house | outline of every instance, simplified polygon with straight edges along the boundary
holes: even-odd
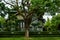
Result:
[[[34,31],[43,31],[43,28],[44,26],[43,26],[43,23],[45,23],[45,19],[39,19],[39,20],[37,19],[31,23],[30,28],[29,30],[34,32]],[[9,30],[12,31],[16,30],[16,31],[24,31],[25,29],[24,25],[26,25],[24,23],[23,17],[17,14],[16,17],[18,19],[16,23],[17,24],[17,27],[14,26],[14,27],[10,27],[10,26],[13,26],[13,24],[12,25],[9,24],[9,25],[11,25],[9,26],[10,29]],[[5,17],[6,22],[8,22],[8,20],[10,20],[10,19],[7,18],[9,17],[9,14],[8,14]],[[15,15],[16,14],[16,11],[10,11],[10,12],[12,15]],[[32,18],[32,20],[35,19],[35,17]],[[39,22],[39,20],[42,20]],[[43,23],[40,22],[42,21]],[[14,20],[11,20],[14,21]],[[8,13],[8,12],[7,12]],[[8,23],[7,23],[8,24]],[[15,24],[14,24],[15,25]],[[8,27],[8,26],[7,27]],[[17,28],[17,29],[16,29]]]

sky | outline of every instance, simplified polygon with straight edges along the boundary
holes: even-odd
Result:
[[[47,22],[47,18],[49,18],[51,21],[52,16],[48,13],[45,13],[43,16],[43,17]]]

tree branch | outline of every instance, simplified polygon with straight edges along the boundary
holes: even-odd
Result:
[[[18,0],[16,0],[16,6],[18,6]]]
[[[15,6],[9,3],[4,0],[5,3],[10,5],[14,7],[15,7]]]
[[[28,15],[27,16],[27,17],[31,17],[34,13],[33,11],[30,11]]]
[[[24,18],[25,17],[19,9],[18,4],[18,0],[16,0],[16,2],[17,14],[14,15],[20,15]],[[15,7],[15,6],[9,3],[4,0],[5,3],[10,5],[14,7]]]

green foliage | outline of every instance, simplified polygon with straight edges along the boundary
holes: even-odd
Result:
[[[55,31],[60,30],[59,28],[60,24],[60,14],[53,16],[51,20],[48,19],[44,26],[46,26],[44,28],[48,30],[51,29],[51,31]],[[48,28],[50,29],[47,29]]]
[[[2,17],[0,17],[0,23],[3,24],[5,23],[5,19]]]
[[[0,4],[0,16],[5,17],[5,15],[8,13],[6,12],[10,10],[7,10],[10,8],[6,7],[4,3],[2,1]]]
[[[36,14],[39,16],[44,15],[43,14],[45,10],[44,9],[44,1],[42,0],[33,0],[35,1],[31,0],[31,4],[32,4],[30,9]],[[41,15],[39,15],[39,14],[40,14]]]
[[[57,15],[52,17],[51,23],[52,25],[53,30],[54,29],[58,29],[58,28],[60,24],[60,14]]]
[[[47,26],[48,27],[51,23],[52,22],[48,19],[50,18],[48,18],[45,24],[45,26]]]
[[[48,18],[44,25],[45,30],[50,31],[51,31],[51,20],[48,19],[50,18]]]
[[[60,24],[60,14],[53,16],[51,20],[48,19],[44,26],[46,27],[43,27],[48,30],[51,29],[51,31],[55,31],[60,30],[58,28]],[[47,29],[47,28],[48,28],[49,29]]]
[[[60,6],[59,3],[60,5],[60,1],[58,0],[33,0],[35,1],[31,0],[31,5],[32,3],[31,8],[32,11],[33,9],[34,13],[37,13],[35,14],[42,16],[40,15],[44,15],[44,12],[48,12],[52,15],[53,15],[57,12],[60,12],[58,11]]]
[[[2,7],[0,9],[3,10],[5,9],[5,4],[4,3],[0,3],[0,7]]]

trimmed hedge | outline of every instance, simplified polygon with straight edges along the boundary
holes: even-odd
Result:
[[[34,35],[39,34],[60,34],[60,32],[49,32],[45,31],[43,32],[30,32],[30,34],[36,34]],[[0,32],[0,34],[8,34],[6,35],[11,34],[19,34],[17,35],[21,34],[22,35],[26,33],[24,32],[17,31],[13,32],[5,31],[7,32]]]
[[[30,36],[33,37],[37,37],[44,36],[42,37],[51,36],[60,36],[60,33],[58,32],[52,32],[50,33],[45,31],[43,32],[30,32]],[[14,32],[0,32],[0,37],[20,37],[25,35],[25,32],[16,31]]]

